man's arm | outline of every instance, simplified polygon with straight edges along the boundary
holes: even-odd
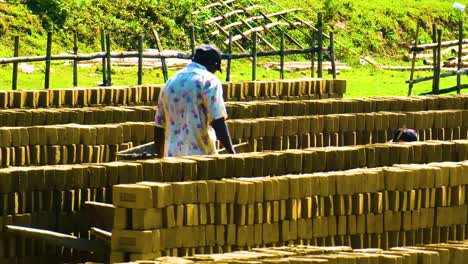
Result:
[[[224,118],[220,118],[215,120],[211,123],[211,124],[214,130],[218,139],[221,143],[228,153],[234,154],[236,153],[232,145],[232,141],[226,124]]]
[[[164,128],[156,126],[154,128],[154,141],[155,151],[158,157],[164,157],[164,150],[165,136],[165,132]]]

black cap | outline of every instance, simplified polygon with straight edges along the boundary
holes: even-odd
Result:
[[[195,52],[193,59],[195,61],[199,61],[214,60],[216,64],[217,68],[216,69],[221,72],[221,62],[222,54],[219,49],[215,46],[210,44],[206,44],[196,47]]]

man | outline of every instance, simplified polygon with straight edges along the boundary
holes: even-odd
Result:
[[[418,139],[418,135],[416,131],[416,130],[403,127],[404,128],[400,128],[394,131],[394,136],[391,142],[408,142],[417,141]]]
[[[157,154],[161,157],[171,157],[191,155],[217,154],[215,143],[217,137],[228,153],[235,153],[225,120],[228,115],[224,104],[221,81],[214,74],[217,70],[221,71],[221,52],[214,45],[203,45],[196,48],[192,62],[173,76],[166,84],[159,97],[155,121],[156,125],[154,132],[154,141]]]

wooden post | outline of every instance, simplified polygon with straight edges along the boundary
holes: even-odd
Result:
[[[443,30],[439,29],[437,31],[437,44],[438,42],[437,51],[437,61],[435,77],[436,79],[436,84],[434,88],[433,94],[439,95],[437,94],[441,93],[439,92],[440,88],[440,81],[441,63],[441,39],[442,31]]]
[[[281,35],[280,52],[280,79],[284,79],[284,56],[285,58],[284,51],[284,32],[282,32]]]
[[[334,33],[332,32],[330,32],[330,53],[331,67],[333,78],[334,79],[336,79],[336,70],[335,59],[334,42]]]
[[[317,26],[318,32],[317,38],[318,46],[318,50],[317,55],[318,55],[317,74],[318,78],[322,78],[323,76],[323,69],[322,65],[323,61],[323,29],[322,12],[318,13],[318,22]]]
[[[231,32],[229,36],[228,53],[227,65],[226,74],[226,82],[229,82],[230,80],[231,71],[232,57],[232,45],[233,43],[232,38],[232,34]]]
[[[195,47],[196,43],[195,36],[195,29],[193,25],[191,28],[191,51],[192,59],[195,53]]]
[[[253,35],[252,42],[253,46],[252,44],[252,81],[255,81],[256,79],[256,73],[257,67],[256,69],[257,57],[257,33],[256,31]]]
[[[18,62],[14,62],[13,65],[12,85],[12,90],[17,90],[18,69]],[[19,36],[15,36],[14,39],[14,57],[18,57],[19,55]]]
[[[44,87],[45,89],[49,89],[50,85],[50,74],[51,56],[52,37],[52,32],[48,32],[47,38],[46,57],[46,61],[45,78]]]
[[[458,52],[458,61],[457,68],[459,71],[462,67],[462,59],[463,41],[463,21],[462,19],[459,23],[459,30],[458,37],[459,35]],[[459,73],[457,76],[457,94],[460,94],[461,84],[461,76]]]
[[[168,78],[168,72],[165,58],[161,58],[162,69],[164,80],[164,82],[167,82]],[[161,55],[162,50],[162,46],[160,40],[159,35],[157,31],[153,29],[154,37],[155,35],[157,47]]]
[[[420,26],[420,22],[418,20],[416,32],[414,40],[413,49],[413,55],[411,65],[410,80],[413,80],[414,76],[414,70],[416,59],[416,57],[417,53],[416,48],[418,44],[419,30]],[[408,96],[411,96],[412,92],[413,84],[412,82],[409,83]]]
[[[311,59],[311,78],[315,77],[314,76],[315,68],[315,53],[316,52],[312,51],[310,55]],[[315,48],[315,32],[312,32],[311,37],[311,46],[312,50],[316,49]]]
[[[102,59],[101,64],[102,62],[102,71],[101,69],[102,75],[102,86],[106,86],[107,85],[106,68],[106,56],[103,56]],[[101,52],[106,52],[105,34],[105,33],[102,29],[101,31]]]
[[[140,35],[138,38],[138,85],[140,85],[142,84],[143,66],[143,36]]]
[[[110,35],[108,34],[106,34],[106,54],[107,72],[107,79],[106,86],[112,86],[112,81],[111,62],[111,50]]]
[[[78,60],[75,58],[73,61],[73,86],[76,87],[78,86]],[[77,33],[75,31],[74,36],[74,45],[73,49],[74,55],[78,55],[77,37]]]
[[[433,66],[433,70],[432,87],[432,92],[434,92],[436,88],[436,75],[438,58],[437,57],[437,48],[435,45],[433,49],[432,48],[433,56],[433,61],[434,61]],[[432,43],[437,43],[437,28],[436,24],[433,24],[432,27]]]

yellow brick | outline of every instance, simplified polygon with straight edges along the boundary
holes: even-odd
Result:
[[[148,209],[132,209],[132,230],[141,230],[158,229],[163,227],[163,209],[157,208],[152,208]]]
[[[151,187],[142,185],[132,184],[122,184],[113,186],[113,204],[117,207],[121,207],[137,209],[144,209],[153,207],[153,201]]]
[[[173,204],[173,188],[172,184],[167,183],[153,182],[140,182],[137,184],[151,187],[152,194],[153,206],[156,208],[163,208]]]
[[[111,247],[113,251],[124,251],[134,253],[149,253],[153,252],[153,248],[155,241],[155,237],[152,231],[143,231],[121,230],[112,230]]]

